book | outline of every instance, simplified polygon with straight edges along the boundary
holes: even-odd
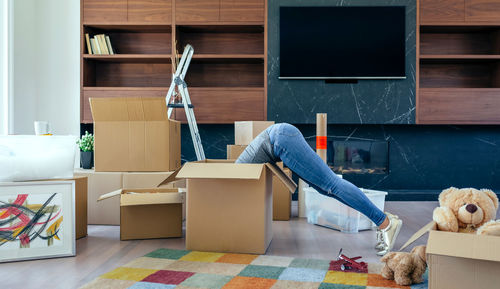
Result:
[[[109,55],[109,54],[106,43],[105,39],[103,34],[98,34],[100,35],[97,35],[99,43],[99,44],[101,51],[102,54]]]
[[[105,34],[105,38],[108,50],[111,55],[114,55],[114,52],[111,44],[110,37],[106,35]]]
[[[94,54],[92,49],[91,46],[89,35],[88,33],[85,34],[86,42],[87,46],[88,54]]]
[[[98,44],[97,39],[96,37],[95,37],[91,39],[91,44],[93,48],[96,53],[94,53],[100,55],[101,53],[100,48]]]

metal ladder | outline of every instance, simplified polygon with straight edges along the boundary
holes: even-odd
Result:
[[[170,120],[173,108],[184,108],[189,126],[193,143],[197,158],[199,161],[205,159],[205,155],[193,109],[194,107],[191,102],[186,82],[184,80],[186,74],[194,52],[194,48],[189,44],[187,44],[184,49],[181,59],[173,76],[171,84],[166,97],[166,104],[168,108],[168,117]],[[176,96],[175,89],[176,85],[183,101],[181,102],[176,102]]]

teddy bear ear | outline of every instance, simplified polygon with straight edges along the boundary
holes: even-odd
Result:
[[[480,191],[486,194],[493,202],[496,210],[499,206],[499,201],[497,196],[493,191],[486,189],[481,189]]]
[[[450,195],[454,192],[458,190],[458,189],[454,187],[449,187],[451,188],[446,189],[441,192],[439,196],[439,200],[440,206],[446,206],[448,200]]]

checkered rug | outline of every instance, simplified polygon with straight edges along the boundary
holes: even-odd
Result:
[[[428,287],[426,282],[409,287],[399,286],[393,281],[386,280],[379,275],[381,264],[368,264],[368,269],[366,273],[343,272],[337,269],[333,261],[325,260],[260,255],[218,253],[165,249],[158,249],[125,265],[105,274],[81,288],[88,289],[118,288],[141,289],[164,289],[213,288],[234,289],[238,288],[251,289],[353,289],[370,288],[374,289],[393,288],[423,289]]]

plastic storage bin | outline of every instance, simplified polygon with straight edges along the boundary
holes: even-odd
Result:
[[[76,136],[47,136],[15,135],[0,136],[0,181],[4,182],[9,181],[21,181],[66,178],[72,178],[73,174],[75,159],[75,154],[77,150],[76,140]]]
[[[335,199],[321,194],[313,188],[309,187],[304,189],[305,193],[305,200],[306,214],[308,223],[319,225],[338,230],[347,233],[356,233],[361,230],[367,230],[372,228],[375,224],[365,216],[359,212],[347,206]],[[364,189],[361,189],[366,195],[380,210],[384,210],[385,197],[388,192]]]

